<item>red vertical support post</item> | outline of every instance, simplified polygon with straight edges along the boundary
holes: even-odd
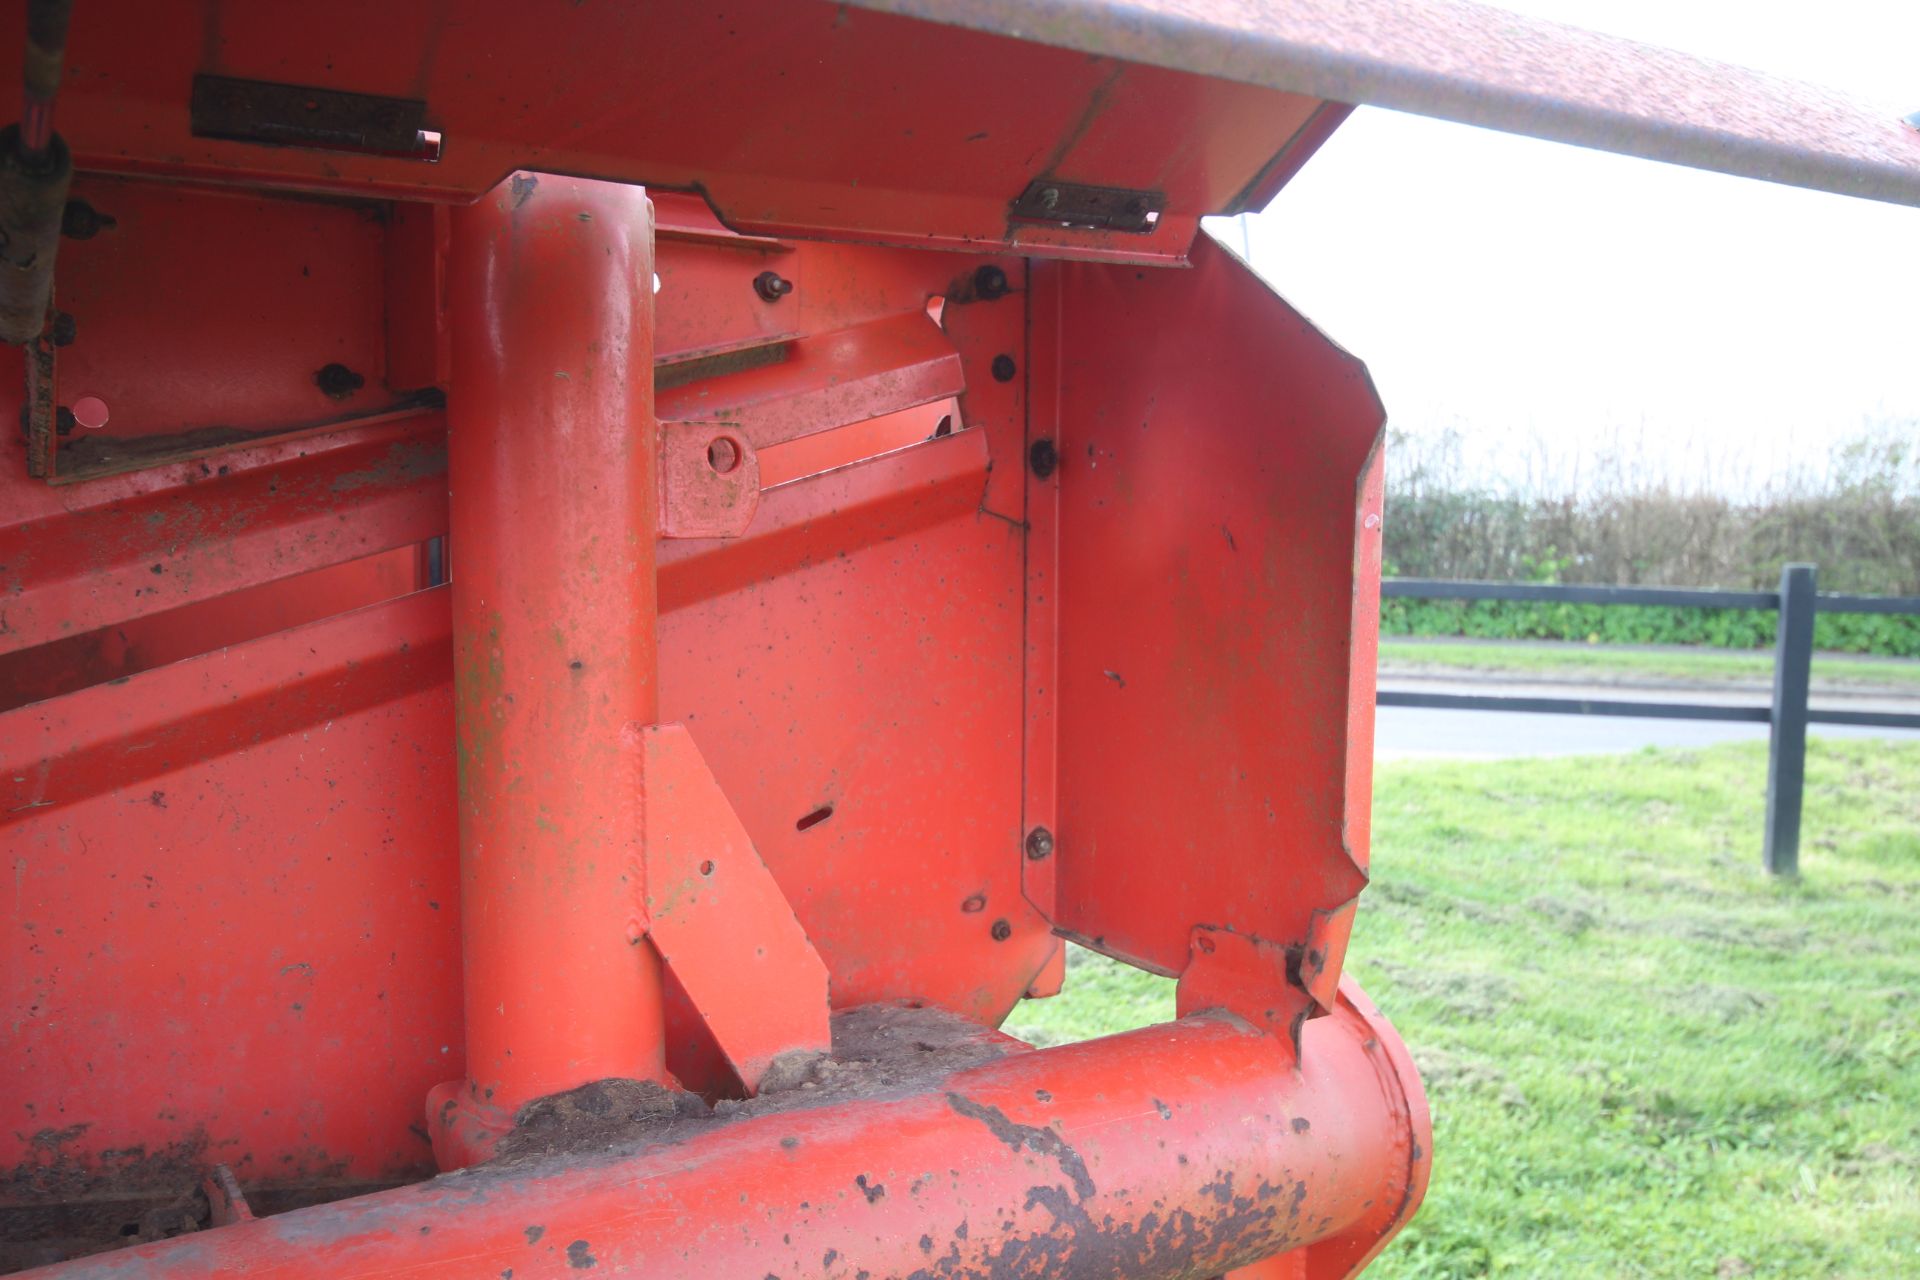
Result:
[[[440,1086],[429,1098],[429,1127],[443,1168],[484,1159],[524,1102],[601,1078],[665,1079],[660,958],[645,934],[642,729],[657,720],[655,553],[658,447],[652,400],[652,206],[639,187],[519,173],[453,216],[450,269],[453,375],[449,398],[452,580],[467,1079]]]

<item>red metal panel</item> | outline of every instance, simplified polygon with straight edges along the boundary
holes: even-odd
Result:
[[[83,426],[60,440],[55,474],[65,477],[127,469],[233,442],[238,438],[373,416],[418,401],[387,388],[386,317],[390,278],[404,297],[413,282],[390,276],[383,206],[204,191],[175,185],[82,178],[71,193],[88,211],[90,235],[63,238],[58,267],[57,307],[73,318],[73,339],[56,350],[58,400],[65,407],[89,396],[103,403],[107,425],[96,431]],[[430,279],[417,282],[430,304]],[[422,263],[433,262],[429,241]],[[432,385],[431,376],[407,390]]]
[[[75,12],[60,121],[79,168],[277,182],[324,190],[469,199],[518,166],[705,191],[731,226],[774,234],[830,231],[955,249],[1011,240],[1061,253],[1167,260],[1183,254],[1201,215],[1227,207],[1285,146],[1317,104],[1310,98],[1180,72],[1082,57],[1025,41],[975,33],[809,0],[744,0],[719,12],[692,0],[634,6],[584,5],[558,10],[496,0],[451,13],[424,1],[352,0],[322,8],[283,1],[161,9],[134,0],[100,0]],[[438,161],[192,136],[188,101],[197,72],[424,101],[426,126],[444,137]],[[1169,212],[1149,234],[1008,225],[1008,205],[1040,176],[1112,187],[1148,188],[1166,194]],[[0,62],[18,65],[17,23],[0,33]]]
[[[433,584],[421,570],[418,547],[405,547],[245,589],[176,609],[120,622],[0,656],[0,711],[5,711],[397,597]]]
[[[0,955],[0,1024],[8,1027],[0,1165],[11,1172],[1,1201],[174,1191],[193,1186],[208,1164],[226,1162],[249,1187],[365,1183],[419,1175],[432,1167],[418,1116],[423,1090],[461,1065],[457,924],[445,591],[418,594],[0,716],[0,840],[13,881]]]
[[[1046,922],[1020,895],[1020,540],[1015,528],[978,510],[987,477],[987,432],[972,429],[764,493],[752,533],[739,541],[661,545],[662,719],[685,723],[831,972],[836,1007],[911,995],[995,1024],[1012,1007],[1053,946]]]
[[[1378,563],[1356,550],[1356,511],[1383,416],[1363,366],[1332,345],[1225,251],[1198,242],[1192,271],[1147,273],[1078,264],[1062,267],[1059,458],[1059,926],[1103,949],[1165,973],[1186,968],[1192,927],[1206,925],[1304,953],[1318,914],[1339,910],[1363,885],[1364,795],[1349,790],[1371,757],[1370,721],[1354,716],[1353,693],[1371,674],[1350,630]],[[1321,956],[1328,983],[1338,978],[1338,952]]]

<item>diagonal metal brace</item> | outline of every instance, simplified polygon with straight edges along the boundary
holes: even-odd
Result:
[[[692,1001],[727,1060],[751,1094],[779,1058],[827,1053],[830,1048],[828,971],[684,726],[677,725],[653,725],[642,731],[647,785],[645,824],[648,911],[654,943]]]

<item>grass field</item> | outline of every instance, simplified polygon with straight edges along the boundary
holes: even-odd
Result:
[[[1764,746],[1745,744],[1699,751],[1486,764],[1410,763],[1382,767],[1377,778],[1373,882],[1363,899],[1348,964],[1407,1039],[1427,1081],[1436,1123],[1434,1180],[1421,1213],[1368,1274],[1370,1280],[1452,1277],[1920,1277],[1920,745],[1818,739],[1812,744],[1800,882],[1772,883],[1757,870]],[[1171,983],[1079,952],[1063,997],[1023,1005],[1008,1030],[1046,1042],[1083,1038],[1171,1017]]]
[[[1767,682],[1772,678],[1772,653],[1679,648],[1651,649],[1514,642],[1428,642],[1382,638],[1378,656],[1383,667],[1399,670],[1427,670],[1440,675],[1448,672],[1507,673],[1521,676],[1590,677],[1608,680],[1633,677],[1693,681]],[[1816,655],[1812,663],[1815,689],[1871,686],[1920,693],[1920,660]]]

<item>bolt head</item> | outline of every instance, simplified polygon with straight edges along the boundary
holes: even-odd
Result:
[[[1054,850],[1055,842],[1052,833],[1044,827],[1037,827],[1028,835],[1026,842],[1026,852],[1029,859],[1037,861],[1046,859]]]

